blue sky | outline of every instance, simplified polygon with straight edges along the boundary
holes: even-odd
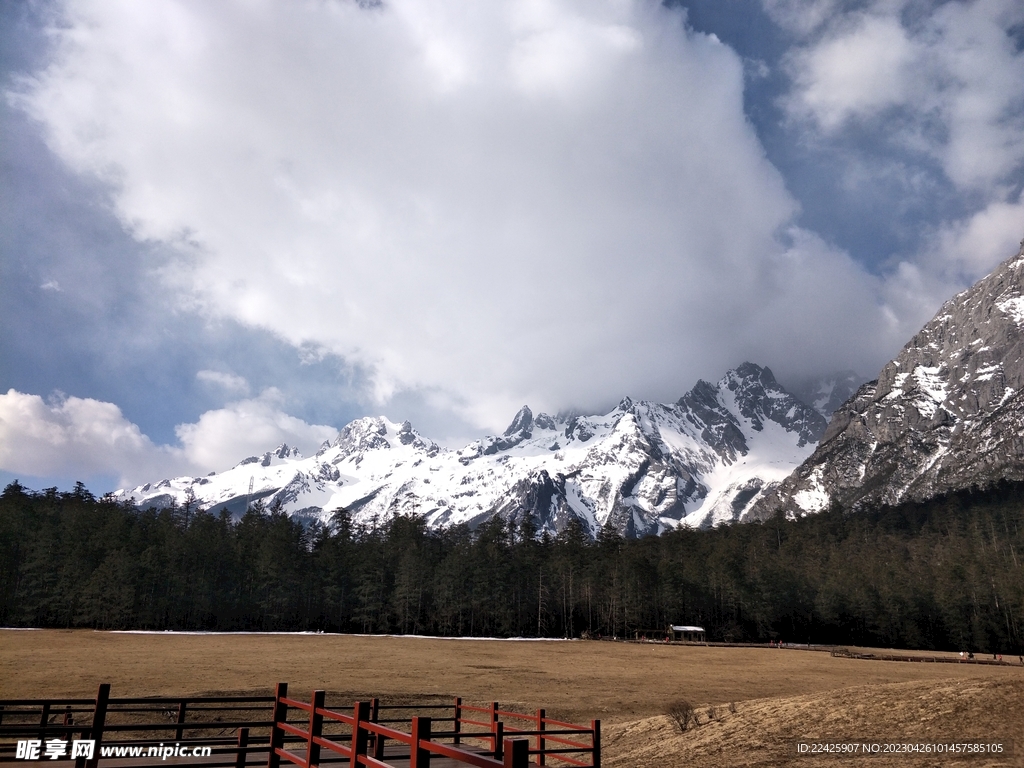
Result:
[[[667,400],[747,359],[772,367],[783,383],[850,367],[870,379],[944,300],[1014,253],[1024,232],[1024,6],[1012,1],[705,0],[667,5],[635,1],[431,2],[125,3],[100,1],[0,5],[0,135],[0,478],[40,487],[83,479],[99,491],[174,474],[206,474],[285,441],[308,451],[353,417],[378,413],[412,422],[433,439],[455,443],[502,427],[525,401],[536,410],[601,410],[624,396]]]

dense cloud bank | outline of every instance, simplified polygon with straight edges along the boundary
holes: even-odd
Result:
[[[945,300],[1015,251],[1024,229],[1024,8],[1014,0],[765,0],[744,7],[694,0],[688,9],[648,0],[510,0],[482,5],[465,0],[244,2],[58,0],[0,8],[2,86],[0,247],[13,256],[0,262],[0,389],[30,393],[5,428],[25,449],[0,447],[0,471],[132,474],[102,424],[137,456],[178,457],[156,474],[205,473],[237,460],[236,413],[260,411],[258,435],[304,434],[369,413],[385,413],[451,444],[500,429],[524,402],[541,411],[604,411],[624,395],[666,401],[748,359],[771,366],[784,382],[851,368],[869,379]],[[89,404],[67,413],[60,390]],[[91,413],[94,426],[53,428]],[[699,19],[729,22],[697,29]]]
[[[437,401],[483,425],[497,426],[525,400],[547,411],[636,393],[669,400],[700,375],[714,376],[745,357],[769,360],[784,371],[875,364],[878,336],[891,330],[879,305],[877,281],[841,252],[792,224],[797,208],[743,113],[743,61],[714,37],[685,28],[685,13],[641,2],[425,3],[401,1],[366,8],[352,2],[286,5],[69,3],[50,66],[24,85],[20,104],[44,125],[51,148],[72,167],[110,182],[117,214],[138,239],[171,243],[180,255],[161,276],[191,307],[269,329],[297,344],[310,343],[371,367],[377,401],[406,389],[431,388]]]

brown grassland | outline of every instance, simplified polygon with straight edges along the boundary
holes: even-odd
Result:
[[[421,696],[461,696],[471,701],[499,700],[504,708],[547,708],[550,716],[583,721],[599,717],[604,723],[604,764],[610,768],[669,766],[946,766],[1024,766],[1024,666],[893,662],[831,657],[828,653],[793,649],[737,648],[581,641],[529,642],[323,635],[213,635],[112,633],[77,630],[0,631],[0,697],[92,696],[99,682],[112,682],[112,695],[180,695],[225,692],[268,693],[276,681],[287,681],[294,696],[322,687],[342,700],[379,696],[384,700],[405,701]],[[1016,751],[1011,757],[955,759],[947,757],[862,758],[798,757],[794,744],[797,739],[947,742],[968,739],[1013,740]],[[670,702],[683,698],[697,706],[701,724],[681,734],[664,714]]]

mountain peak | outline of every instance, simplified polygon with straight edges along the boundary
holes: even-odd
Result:
[[[379,449],[387,449],[391,447],[387,440],[388,428],[387,421],[382,417],[364,417],[352,421],[341,430],[331,445],[346,454]]]
[[[799,434],[802,445],[816,443],[825,432],[828,423],[819,413],[791,394],[779,384],[770,368],[762,367],[750,362],[746,362],[724,376],[718,386],[719,392],[729,391],[733,400],[733,407],[738,416],[749,421],[753,430],[760,432],[768,422],[773,422]]]
[[[533,414],[529,406],[524,405],[517,413],[510,424],[504,432],[504,436],[511,436],[518,433],[526,433],[531,430],[534,423]]]
[[[770,368],[760,366],[754,363],[748,361],[743,363],[733,370],[728,372],[724,378],[747,379],[755,380],[767,387],[777,387],[778,385]]]
[[[281,443],[272,453],[279,459],[301,459],[302,455],[298,448],[290,447],[285,443]]]

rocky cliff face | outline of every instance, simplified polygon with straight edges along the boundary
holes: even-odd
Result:
[[[607,523],[629,537],[655,533],[681,525],[702,526],[743,519],[756,501],[788,475],[809,454],[827,426],[824,417],[783,390],[769,370],[747,362],[715,384],[702,381],[676,403],[662,404],[624,399],[609,414],[560,418],[522,408],[501,436],[486,437],[456,451],[447,450],[418,434],[409,423],[395,424],[383,418],[363,418],[349,424],[313,457],[305,459],[287,447],[245,460],[230,470],[203,478],[178,478],[117,493],[144,505],[182,504],[189,490],[204,506],[241,513],[249,502],[261,499],[299,517],[323,519],[338,507],[347,507],[359,523],[398,514],[423,516],[432,528],[463,522],[473,526],[496,515],[515,520],[530,514],[541,528],[556,532],[575,518],[593,535]]]
[[[751,515],[763,519],[781,509],[789,514],[817,513],[834,500],[848,507],[866,503],[888,503],[927,498],[943,492],[975,485],[986,486],[1002,478],[1024,479],[1024,266],[1023,250],[966,291],[946,302],[935,316],[880,373],[878,379],[864,385],[835,412],[819,447],[784,483],[756,503]]]

